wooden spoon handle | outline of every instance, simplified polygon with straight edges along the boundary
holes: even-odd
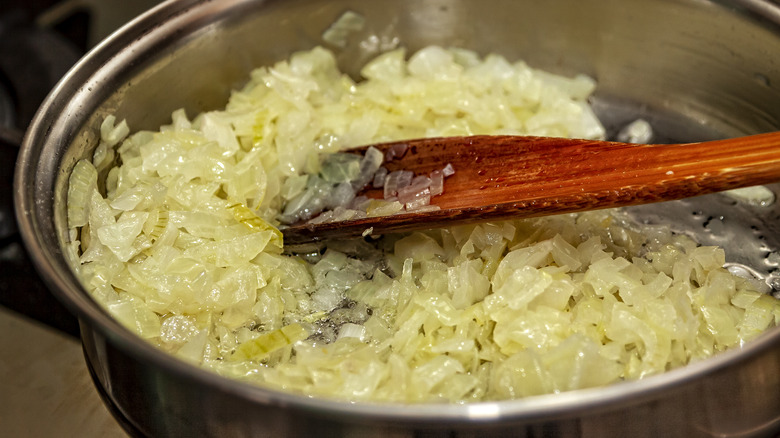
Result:
[[[402,158],[385,163],[390,170],[403,169],[425,174],[451,163],[456,172],[445,181],[443,194],[431,199],[441,210],[423,213],[407,213],[390,216],[314,225],[299,225],[283,230],[286,244],[336,237],[358,236],[368,228],[374,234],[430,228],[465,223],[538,216],[673,200],[731,189],[780,181],[780,132],[699,143],[660,145],[643,145],[576,139],[510,136],[480,136],[419,139],[400,142],[408,145],[408,151]],[[395,143],[374,145],[384,151]],[[377,197],[378,193],[368,190],[367,195]]]

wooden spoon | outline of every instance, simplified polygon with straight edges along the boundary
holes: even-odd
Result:
[[[439,206],[440,210],[317,224],[298,223],[282,230],[285,244],[297,244],[327,239],[361,236],[367,230],[374,235],[512,218],[523,218],[673,200],[732,189],[780,181],[780,132],[722,140],[684,144],[650,145],[574,139],[510,136],[478,136],[420,139],[373,145],[384,152],[395,144],[408,144],[407,154],[384,164],[390,171],[403,169],[424,175],[451,163],[456,172],[444,181],[444,193],[431,199],[431,204]],[[382,198],[379,189],[369,189],[363,192],[370,197]],[[353,150],[360,153],[368,147]]]

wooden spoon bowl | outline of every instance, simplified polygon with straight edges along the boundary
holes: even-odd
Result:
[[[333,238],[355,237],[364,234],[375,235],[513,218],[532,217],[674,200],[716,192],[780,181],[780,132],[698,143],[651,145],[575,139],[515,136],[480,136],[419,139],[373,145],[383,152],[397,144],[408,145],[408,151],[403,157],[384,163],[390,171],[402,169],[424,175],[451,163],[456,173],[445,180],[444,193],[431,199],[431,203],[441,209],[427,212],[405,212],[393,215],[315,224],[300,223],[283,229],[285,244],[297,244]],[[382,197],[378,189],[367,189],[362,193],[370,197]],[[360,154],[369,146],[352,150]]]

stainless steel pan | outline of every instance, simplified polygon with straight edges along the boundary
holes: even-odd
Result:
[[[337,53],[342,68],[354,74],[360,65],[384,47],[401,44],[411,51],[430,44],[459,46],[528,61],[533,66],[564,74],[587,73],[600,83],[594,104],[611,131],[640,115],[652,121],[662,140],[691,141],[780,129],[780,8],[772,1],[642,0],[373,0],[217,0],[211,1],[182,0],[165,3],[126,26],[92,51],[62,80],[43,105],[29,129],[16,167],[16,206],[21,231],[35,263],[55,294],[80,318],[86,359],[98,388],[132,434],[156,436],[607,436],[772,436],[780,430],[780,329],[774,329],[742,349],[641,381],[514,401],[465,405],[381,405],[344,403],[276,392],[225,379],[170,357],[125,330],[89,298],[68,266],[60,246],[66,241],[65,200],[67,177],[75,162],[96,147],[99,122],[110,113],[126,119],[133,129],[152,129],[168,121],[172,110],[183,107],[191,114],[224,106],[230,89],[244,83],[251,68],[286,58],[290,52],[322,44],[321,33],[347,9],[363,14],[367,21],[366,29],[351,37],[349,46]],[[701,242],[725,245],[732,263],[747,265],[765,284],[774,285],[780,245],[780,208],[743,205],[718,195],[631,210],[640,220],[672,222],[679,231],[695,234]]]

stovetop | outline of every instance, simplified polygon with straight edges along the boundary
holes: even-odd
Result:
[[[13,212],[12,183],[16,156],[22,135],[39,105],[56,82],[80,57],[87,47],[53,29],[41,28],[35,25],[32,14],[36,10],[26,7],[0,11],[0,305],[33,318],[73,336],[79,335],[77,321],[51,295],[37,275],[24,249],[17,231]]]
[[[91,380],[82,352],[77,319],[54,298],[36,272],[18,234],[13,207],[13,176],[16,157],[24,132],[42,101],[55,84],[82,55],[107,34],[158,2],[154,0],[133,1],[117,0],[1,0],[0,5],[0,331],[3,335],[0,339],[0,429],[3,436],[28,437],[68,436],[91,437],[119,437],[127,435],[103,403]]]

